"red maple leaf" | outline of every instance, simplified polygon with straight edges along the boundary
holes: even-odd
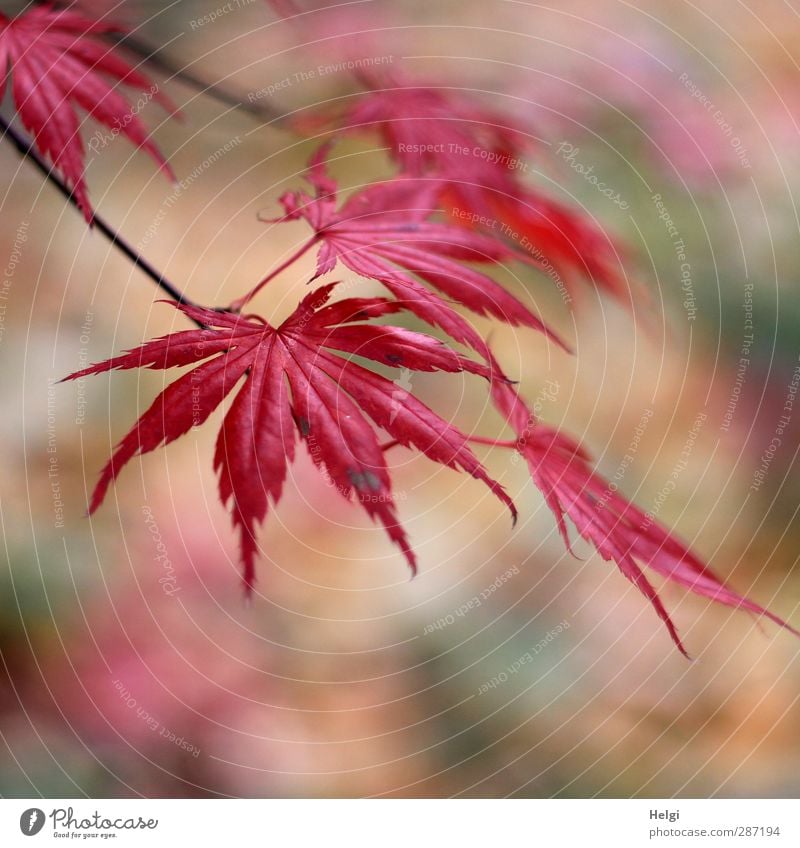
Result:
[[[463,161],[476,169],[517,156],[537,147],[539,142],[529,129],[505,115],[488,108],[467,93],[451,88],[415,84],[391,78],[381,80],[361,70],[358,75],[370,90],[358,98],[354,106],[345,112],[340,121],[348,131],[378,130],[390,148],[390,153],[405,173],[420,176],[433,172],[441,174],[446,173],[454,162]]]
[[[337,183],[328,175],[325,162],[330,145],[325,144],[315,153],[309,164],[308,179],[316,191],[313,196],[303,191],[289,192],[280,197],[286,213],[280,220],[305,219],[314,230],[314,236],[304,250],[316,243],[320,245],[316,276],[332,271],[338,261],[359,275],[380,281],[408,309],[430,324],[441,327],[452,337],[484,353],[485,345],[475,331],[437,294],[422,286],[416,276],[433,286],[448,298],[481,315],[495,317],[514,325],[526,325],[541,331],[566,349],[564,343],[527,307],[492,278],[462,263],[501,263],[515,258],[515,254],[496,239],[456,226],[427,220],[436,210],[435,199],[441,189],[437,181],[402,177],[375,184],[355,193],[337,210]],[[241,308],[271,277],[272,273],[244,299],[236,302],[234,308]]]
[[[175,306],[208,329],[177,332],[147,343],[127,353],[69,376],[69,380],[114,369],[164,369],[192,364],[197,366],[163,391],[119,445],[105,467],[91,499],[90,514],[100,505],[110,484],[130,458],[171,442],[205,420],[243,378],[244,382],[225,417],[217,441],[214,464],[219,476],[219,491],[222,503],[232,502],[232,520],[239,533],[245,584],[249,592],[253,583],[257,525],[265,519],[269,505],[279,501],[297,434],[305,441],[312,459],[345,498],[358,501],[372,518],[379,520],[415,571],[415,557],[394,510],[390,478],[377,428],[384,430],[398,443],[417,450],[436,462],[465,472],[482,481],[516,515],[515,507],[501,486],[489,477],[469,447],[467,437],[409,393],[403,392],[399,403],[395,383],[335,352],[358,356],[385,365],[423,371],[470,372],[491,379],[490,368],[458,354],[435,338],[395,326],[363,324],[364,320],[397,312],[402,305],[382,298],[345,299],[325,306],[335,283],[308,294],[290,317],[275,329],[260,318],[182,305]]]
[[[98,36],[119,30],[115,25],[93,21],[74,11],[60,10],[45,5],[33,8],[17,17],[9,18],[0,12],[0,70],[4,78],[0,86],[0,97],[5,89],[6,69],[10,67],[14,102],[23,124],[32,135],[36,146],[64,176],[88,222],[92,221],[92,211],[84,178],[85,149],[80,134],[80,121],[76,105],[115,134],[121,134],[148,152],[172,179],[174,175],[154,143],[149,140],[146,128],[124,97],[106,79],[137,89],[146,97],[154,99],[173,114],[175,109],[148,78],[119,57]]]
[[[494,402],[517,434],[516,448],[526,460],[532,477],[555,516],[560,533],[567,547],[571,549],[566,520],[568,516],[580,535],[594,547],[603,559],[616,562],[621,572],[649,599],[682,654],[688,655],[675,627],[661,600],[640,566],[644,564],[661,576],[713,601],[763,616],[796,634],[800,634],[776,615],[726,586],[721,579],[670,531],[627,500],[592,468],[588,454],[571,438],[539,422],[511,385],[494,381],[492,388]]]
[[[620,299],[629,297],[629,285],[621,271],[620,248],[588,216],[554,200],[520,179],[528,167],[523,158],[540,144],[530,127],[484,106],[479,101],[458,90],[383,79],[383,83],[362,71],[360,75],[370,90],[359,97],[355,105],[335,118],[340,131],[356,133],[377,129],[404,174],[439,177],[441,200],[457,223],[479,230],[488,223],[494,237],[506,240],[518,253],[551,266],[572,291],[577,277],[589,278],[597,287]]]

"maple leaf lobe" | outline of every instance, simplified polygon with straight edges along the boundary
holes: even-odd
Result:
[[[100,37],[119,28],[93,20],[76,11],[58,10],[48,4],[34,7],[11,19],[0,12],[0,98],[7,84],[6,71],[10,68],[11,88],[16,109],[25,128],[31,133],[35,146],[62,174],[87,222],[91,223],[93,214],[85,181],[85,148],[80,134],[81,124],[76,106],[82,108],[94,119],[109,129],[111,136],[124,135],[136,146],[146,150],[170,179],[175,180],[172,170],[148,135],[146,128],[134,109],[109,81],[137,90],[146,98],[151,98],[174,115],[177,110],[148,77],[119,57]]]
[[[182,331],[150,341],[133,350],[70,375],[70,380],[115,369],[195,367],[167,386],[119,444],[101,474],[90,503],[90,513],[98,508],[111,484],[129,459],[170,443],[204,421],[238,385],[242,384],[223,420],[217,439],[214,461],[221,502],[230,505],[233,523],[239,531],[244,582],[249,592],[253,586],[257,551],[256,532],[272,505],[279,503],[297,435],[304,441],[314,463],[344,498],[359,503],[371,518],[380,523],[416,573],[416,558],[397,516],[385,454],[377,436],[380,428],[399,442],[448,467],[464,471],[484,483],[517,517],[513,503],[502,487],[490,477],[470,449],[467,437],[411,394],[404,393],[402,405],[397,402],[395,383],[347,357],[354,355],[378,363],[394,357],[419,370],[489,374],[485,366],[452,351],[438,339],[397,326],[360,323],[361,317],[395,313],[400,305],[378,297],[328,302],[335,283],[311,292],[278,328],[260,319],[178,304],[174,306],[204,325],[207,329]]]

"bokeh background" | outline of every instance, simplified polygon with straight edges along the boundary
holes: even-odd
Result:
[[[58,386],[54,382],[73,370],[184,324],[138,273],[6,144],[1,143],[0,336],[2,551],[0,574],[0,793],[4,796],[414,796],[619,797],[796,796],[800,790],[800,641],[783,631],[667,586],[662,593],[695,660],[681,658],[648,604],[618,572],[578,544],[575,557],[564,551],[552,518],[521,465],[504,453],[481,452],[522,509],[517,528],[479,484],[399,451],[394,458],[400,513],[421,558],[415,581],[380,529],[331,491],[301,452],[281,503],[265,524],[255,601],[243,603],[233,531],[217,497],[211,463],[216,418],[169,448],[130,464],[101,511],[86,519],[87,495],[110,450],[164,384],[165,375],[125,373]],[[800,292],[798,239],[800,10],[794,2],[564,0],[552,5],[501,0],[299,3],[305,15],[288,21],[264,1],[175,3],[84,3],[93,14],[110,13],[135,30],[136,46],[159,50],[153,74],[183,110],[183,122],[168,121],[152,104],[143,113],[182,182],[174,188],[120,138],[89,154],[88,179],[97,210],[196,301],[224,304],[248,288],[304,238],[303,224],[271,228],[257,218],[277,214],[278,193],[298,185],[310,147],[288,120],[325,101],[346,102],[358,89],[344,59],[384,56],[397,73],[471,91],[529,126],[538,143],[527,176],[628,244],[625,266],[634,296],[629,310],[588,290],[569,310],[546,277],[523,273],[508,281],[576,345],[571,358],[531,334],[476,321],[531,399],[555,384],[541,417],[581,437],[619,489],[671,526],[737,588],[800,627],[798,557],[800,402],[783,415],[800,378]],[[414,374],[413,391],[464,427],[500,434],[479,382]],[[334,169],[346,191],[390,170],[378,139],[342,140]],[[314,265],[309,256],[262,293],[255,305],[271,321],[289,313]]]

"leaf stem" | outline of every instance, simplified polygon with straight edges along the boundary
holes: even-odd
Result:
[[[272,109],[263,102],[251,103],[244,101],[218,83],[208,82],[195,76],[184,68],[178,68],[160,55],[159,48],[152,48],[142,40],[129,34],[122,35],[110,33],[109,37],[116,43],[144,58],[150,66],[169,76],[167,81],[176,80],[188,85],[204,95],[210,96],[231,109],[241,110],[270,123],[282,120],[285,116],[277,110]]]
[[[198,306],[162,274],[129,243],[109,224],[100,216],[94,213],[91,226],[95,227],[108,238],[111,243],[137,267],[141,269],[150,279],[172,299],[181,304],[192,306]],[[58,174],[27,139],[1,115],[0,118],[0,132],[4,138],[8,139],[22,156],[33,164],[58,190],[75,208],[79,208],[73,192]]]
[[[227,311],[235,313],[240,313],[242,308],[248,304],[258,293],[265,285],[289,267],[302,256],[313,246],[317,243],[317,237],[315,236],[305,243],[287,259],[279,265],[257,284],[250,292],[234,301],[227,307]]]

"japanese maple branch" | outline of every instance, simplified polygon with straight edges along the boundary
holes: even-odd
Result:
[[[137,267],[141,269],[148,277],[172,299],[181,304],[192,306],[197,306],[150,263],[101,217],[95,213],[92,224],[109,239],[111,243]],[[23,158],[31,162],[59,191],[74,207],[79,207],[72,191],[62,179],[48,164],[31,143],[8,122],[4,117],[0,116],[0,133],[11,142]]]
[[[185,69],[176,67],[143,41],[129,34],[117,35],[112,33],[108,36],[116,43],[145,59],[149,65],[167,75],[169,80],[177,80],[186,84],[203,94],[211,97],[229,108],[243,111],[265,121],[274,122],[283,119],[284,115],[263,103],[251,103],[243,100],[217,83],[208,82],[197,77]]]

